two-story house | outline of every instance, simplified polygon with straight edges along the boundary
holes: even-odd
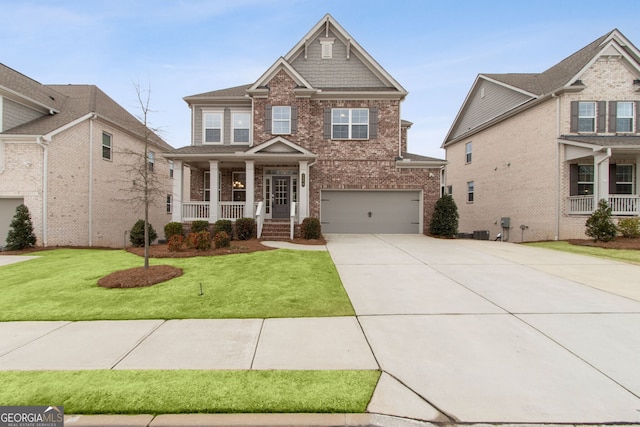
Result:
[[[489,230],[493,239],[499,232],[510,241],[522,241],[585,238],[585,221],[597,206],[599,199],[607,200],[617,218],[640,215],[638,180],[638,166],[640,162],[640,52],[619,30],[613,30],[542,73],[528,74],[479,74],[473,84],[443,143],[448,163],[446,174],[446,188],[452,193],[459,210],[461,232]]]
[[[155,177],[156,203],[151,207],[150,222],[159,231],[171,220],[172,198],[172,165],[159,155],[173,148],[94,85],[44,85],[0,63],[0,247],[4,246],[9,226],[18,205],[23,203],[29,208],[38,246],[93,246],[122,247],[127,241],[126,233],[137,220],[144,217],[144,210],[134,200],[140,196],[139,190],[132,191],[134,181],[140,182],[140,163],[144,164],[144,145],[148,141],[148,168]]]
[[[234,219],[245,217],[257,217],[260,231],[263,222],[283,220],[296,224],[308,217],[320,218],[324,233],[423,233],[428,225],[434,204],[440,194],[440,169],[445,161],[407,153],[407,131],[412,123],[401,120],[401,104],[408,92],[364,50],[330,15],[326,15],[284,56],[280,58],[252,84],[184,97],[192,112],[192,144],[165,155],[174,161],[176,172],[174,221]],[[190,170],[190,192],[182,191],[183,164]]]

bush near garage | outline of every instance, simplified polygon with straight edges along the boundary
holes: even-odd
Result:
[[[321,225],[319,219],[313,217],[309,217],[304,219],[301,225],[300,229],[302,238],[309,240],[318,239],[321,237]]]

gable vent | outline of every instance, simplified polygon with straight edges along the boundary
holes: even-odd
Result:
[[[324,59],[332,59],[332,50],[335,39],[336,38],[321,38],[319,39],[321,46],[321,58]]]

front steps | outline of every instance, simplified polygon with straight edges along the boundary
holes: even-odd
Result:
[[[262,231],[261,239],[264,240],[286,241],[290,240],[290,219],[280,220],[272,220],[265,220]],[[294,237],[298,237],[299,230],[299,226],[300,225],[296,224],[294,230]]]

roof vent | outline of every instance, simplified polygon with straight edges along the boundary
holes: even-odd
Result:
[[[324,59],[332,59],[332,49],[335,39],[336,38],[320,38],[319,40],[322,48],[321,53],[321,58]]]

